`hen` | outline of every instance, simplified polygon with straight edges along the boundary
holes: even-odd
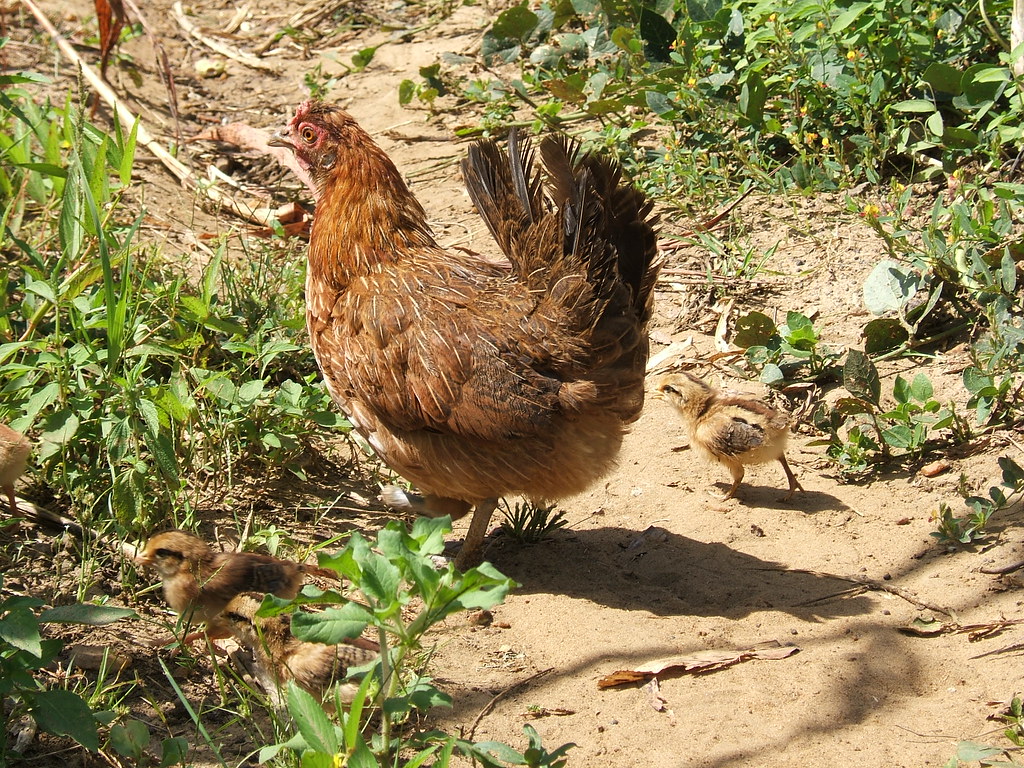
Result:
[[[383,460],[424,492],[420,512],[457,519],[476,507],[456,563],[461,568],[479,562],[490,517],[501,495],[521,494],[540,503],[580,492],[613,467],[623,436],[642,410],[648,342],[646,330],[658,266],[652,202],[622,179],[619,166],[564,139],[546,137],[539,146],[548,185],[534,169],[531,143],[511,134],[506,156],[492,140],[475,143],[461,166],[470,195],[508,263],[439,247],[419,205],[391,160],[347,112],[318,102],[305,102],[273,145],[291,147],[319,190],[308,254],[306,316],[312,347],[332,397]]]
[[[239,594],[245,592],[271,593],[283,598],[294,598],[301,588],[306,574],[311,572],[335,574],[291,561],[251,552],[215,552],[201,539],[183,531],[171,530],[152,536],[136,560],[139,565],[154,567],[162,579],[165,599],[186,626],[205,622],[207,634],[212,638],[226,638],[232,631],[220,615],[228,603]],[[188,642],[198,635],[189,634],[183,642]]]
[[[329,645],[299,640],[291,634],[291,616],[286,614],[265,618],[255,616],[262,602],[251,595],[239,595],[230,602],[223,612],[223,619],[238,642],[248,648],[253,654],[256,675],[264,689],[276,704],[282,704],[281,690],[290,679],[311,694],[330,712],[334,709],[333,690],[337,690],[338,699],[345,703],[351,703],[358,686],[345,681],[350,668],[366,665],[378,658],[380,649],[367,648],[367,641]]]
[[[724,498],[731,498],[737,491],[745,473],[744,466],[778,460],[782,465],[789,481],[789,490],[783,500],[788,500],[796,490],[803,490],[788,464],[784,454],[790,427],[788,415],[753,397],[723,396],[710,385],[688,372],[659,377],[654,383],[656,392],[679,411],[693,448],[710,458],[718,461],[729,469],[733,482]]]
[[[26,470],[27,462],[31,449],[30,443],[23,435],[8,426],[0,424],[0,488],[6,493],[12,515],[18,515],[19,511],[17,506],[14,488],[15,483]]]

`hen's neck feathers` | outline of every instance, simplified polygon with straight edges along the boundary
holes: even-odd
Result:
[[[338,150],[338,163],[317,182],[320,191],[310,239],[309,256],[310,276],[342,288],[358,275],[364,274],[379,264],[399,261],[404,255],[416,249],[437,247],[427,222],[425,211],[413,195],[390,159],[366,134],[363,142]]]

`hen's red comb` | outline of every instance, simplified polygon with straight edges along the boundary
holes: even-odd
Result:
[[[292,125],[297,125],[308,117],[313,108],[317,102],[311,99],[303,102],[299,105],[293,118],[290,123]]]

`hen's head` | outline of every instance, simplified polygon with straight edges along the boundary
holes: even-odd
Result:
[[[285,131],[273,135],[268,144],[292,149],[299,163],[308,173],[316,185],[320,187],[328,174],[337,166],[340,153],[357,144],[365,144],[368,137],[351,116],[342,109],[316,101],[310,100],[300,105]]]

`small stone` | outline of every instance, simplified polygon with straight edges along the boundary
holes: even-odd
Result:
[[[469,625],[486,627],[491,625],[493,621],[493,614],[489,611],[485,610],[481,610],[470,614],[468,621]]]
[[[224,74],[226,70],[225,63],[221,60],[217,60],[206,58],[201,58],[195,62],[195,70],[198,75],[203,78],[211,78],[218,77]]]

